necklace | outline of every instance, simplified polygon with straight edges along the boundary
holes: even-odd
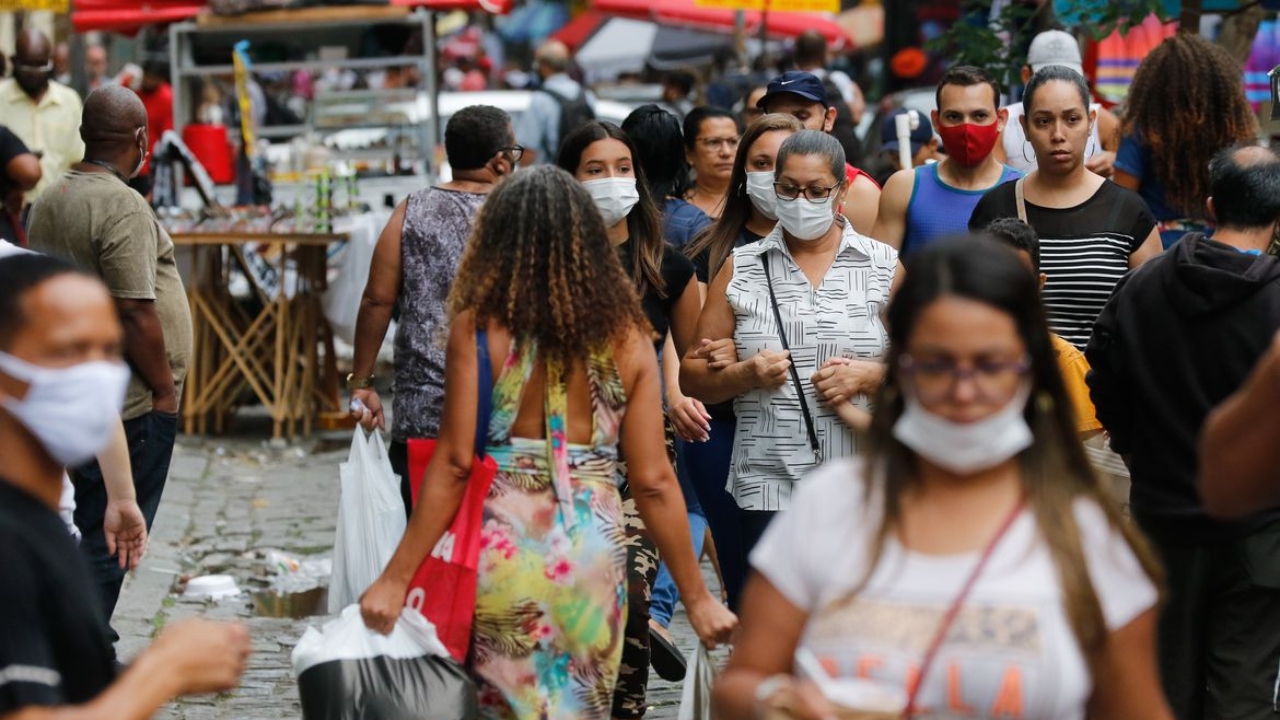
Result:
[[[129,182],[122,173],[112,164],[108,162],[92,159],[86,159],[83,161],[87,164],[93,165],[107,169],[109,171],[119,179],[127,184]]]

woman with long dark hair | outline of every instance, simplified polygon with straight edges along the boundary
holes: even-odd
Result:
[[[1154,658],[1158,567],[1094,474],[1078,439],[1038,294],[1037,279],[1011,250],[984,239],[959,239],[930,246],[914,257],[888,313],[890,340],[886,379],[878,395],[865,457],[827,464],[804,479],[791,508],[772,525],[751,558],[758,572],[748,584],[735,650],[714,694],[719,718],[756,719],[765,708],[788,707],[796,718],[834,717],[834,701],[898,717],[1017,717],[1029,720],[1073,720],[1094,717],[1170,720]],[[830,698],[791,675],[795,659],[842,679],[853,697]]]
[[[595,120],[569,135],[562,144],[557,164],[580,181],[594,200],[607,228],[607,238],[632,276],[633,285],[652,330],[655,351],[661,348],[669,331],[678,357],[691,345],[701,303],[691,262],[663,239],[658,212],[633,142],[618,126]],[[650,594],[659,566],[657,550],[639,514],[627,480],[629,449],[624,446],[621,470],[628,549],[628,603],[625,645],[613,712],[615,718],[629,719],[643,717],[650,660]],[[674,432],[668,420],[668,460],[674,470]]]
[[[480,212],[452,291],[443,428],[423,481],[422,498],[391,561],[361,599],[361,612],[370,628],[388,633],[403,609],[409,581],[458,512],[472,464],[477,423],[488,424],[487,452],[499,467],[484,507],[471,669],[478,682],[482,718],[547,718],[608,719],[621,654],[626,566],[622,503],[616,483],[619,444],[632,449],[628,475],[638,510],[671,566],[696,632],[708,644],[725,639],[735,619],[707,590],[694,557],[675,474],[665,458],[659,378],[648,322],[615,255],[591,196],[570,175],[551,166],[522,171],[496,188]],[[494,375],[492,418],[477,417],[478,373]],[[487,347],[490,364],[481,366],[479,347]]]
[[[710,224],[712,220],[700,209],[683,198],[690,188],[690,167],[684,149],[684,139],[680,121],[675,115],[654,104],[649,104],[636,109],[622,122],[621,129],[630,139],[637,152],[635,159],[643,169],[651,196],[661,209],[664,239],[675,247],[683,249],[698,232]]]

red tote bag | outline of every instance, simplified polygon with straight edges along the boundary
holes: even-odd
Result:
[[[439,637],[454,659],[464,664],[469,652],[477,589],[477,571],[483,515],[483,505],[497,470],[497,464],[485,451],[492,401],[492,374],[486,331],[476,330],[479,392],[475,453],[463,498],[454,520],[413,576],[406,599],[406,605],[418,611],[435,625]],[[408,443],[408,465],[410,476],[419,480],[410,484],[415,508],[419,498],[421,480],[436,446],[436,439],[410,439]]]

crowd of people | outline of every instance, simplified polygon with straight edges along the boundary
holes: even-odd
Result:
[[[401,479],[408,527],[389,564],[359,602],[366,626],[388,633],[404,609],[410,583],[461,507],[479,436],[498,470],[484,505],[470,669],[484,718],[634,719],[646,715],[650,667],[673,680],[686,668],[668,628],[678,601],[703,645],[734,644],[713,696],[717,718],[827,718],[849,708],[903,717],[1130,718],[1270,718],[1280,677],[1280,424],[1269,414],[1280,391],[1280,156],[1259,144],[1238,71],[1224,51],[1189,33],[1169,38],[1140,66],[1127,110],[1118,118],[1095,104],[1073,37],[1049,30],[1032,42],[1020,104],[1003,106],[1005,87],[978,67],[953,66],[936,85],[936,110],[906,137],[886,137],[911,160],[880,184],[854,163],[837,125],[862,109],[861,94],[803,44],[792,69],[745,93],[743,109],[639,107],[621,126],[593,119],[593,95],[570,76],[568,50],[554,41],[537,52],[542,88],[521,118],[481,104],[453,114],[444,132],[452,180],[416,191],[398,206],[378,241],[358,317],[350,390],[353,417],[367,429],[388,429],[388,411],[375,386],[375,357],[398,306],[389,455]],[[170,240],[130,181],[145,162],[151,137],[145,104],[132,89],[108,84],[91,93],[76,116],[83,157],[45,177],[20,163],[35,202],[12,216],[30,250],[0,261],[0,533],[6,582],[0,600],[0,717],[64,703],[84,717],[143,717],[172,695],[233,687],[250,647],[243,627],[198,622],[172,628],[118,678],[109,622],[124,568],[136,562],[163,489],[190,345],[190,319]],[[1117,454],[1132,476],[1124,499],[1094,465]],[[410,476],[407,444],[423,437],[438,441],[424,475]],[[72,484],[81,549],[58,517],[66,470]],[[69,111],[19,77],[17,90],[58,117]],[[716,566],[719,595],[702,578],[702,557]],[[18,54],[48,50],[31,35]]]

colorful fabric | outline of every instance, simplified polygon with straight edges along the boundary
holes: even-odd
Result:
[[[1109,102],[1118,103],[1124,100],[1127,95],[1138,66],[1145,57],[1166,39],[1177,33],[1177,23],[1163,23],[1156,15],[1150,15],[1140,25],[1132,26],[1125,35],[1117,31],[1099,42],[1095,87],[1098,93]]]
[[[591,445],[570,444],[565,436],[567,393],[561,372],[547,368],[547,438],[511,438],[511,427],[538,356],[534,342],[514,346],[495,385],[488,450],[499,468],[485,505],[480,557],[472,669],[477,681],[482,718],[509,720],[603,720],[609,717],[620,658],[626,606],[626,555],[622,503],[616,484],[618,431],[625,409],[625,394],[611,356],[605,351],[594,352],[586,365],[593,406],[593,437]]]

